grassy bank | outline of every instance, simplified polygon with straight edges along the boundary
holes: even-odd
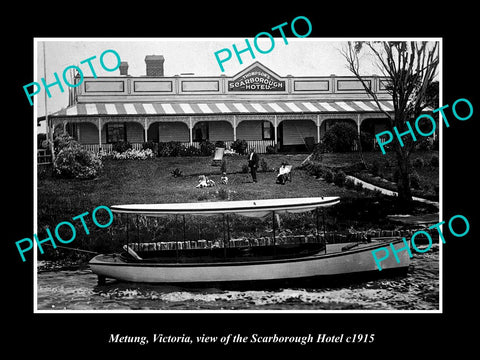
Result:
[[[98,205],[106,205],[138,203],[162,203],[304,197],[319,196],[339,196],[342,203],[326,210],[327,230],[346,231],[350,229],[361,230],[376,228],[392,229],[396,226],[387,220],[386,215],[399,213],[394,199],[367,192],[363,192],[338,186],[319,180],[299,167],[307,155],[303,154],[295,155],[273,154],[260,156],[264,161],[264,171],[258,172],[258,182],[253,184],[250,174],[245,172],[246,156],[237,156],[227,157],[227,174],[230,182],[226,185],[220,185],[220,167],[211,165],[211,157],[193,157],[159,158],[144,160],[105,160],[100,176],[92,180],[59,179],[54,177],[47,171],[39,171],[38,184],[38,213],[39,236],[41,240],[46,227],[53,229],[60,221],[69,221],[74,217],[87,211],[91,213]],[[71,246],[96,251],[109,251],[119,245],[114,239],[125,234],[125,224],[114,224],[107,229],[100,229],[93,224],[89,214],[85,219],[91,235],[85,234],[81,224],[77,219],[77,237]],[[220,236],[219,222],[192,217],[188,222],[192,236],[204,236],[210,231],[212,236]],[[282,223],[285,228],[290,227],[299,231],[308,230],[312,214],[293,214],[283,217]],[[275,184],[276,174],[274,170],[285,160],[293,166],[292,181],[283,186]],[[239,217],[235,225],[242,231],[249,233],[267,230],[270,224]],[[203,174],[208,176],[218,184],[214,188],[196,188],[198,176]],[[175,237],[174,229],[178,229],[178,219],[167,219],[161,230],[166,235],[170,232]],[[432,210],[428,205],[418,204],[410,212],[415,213],[424,213]],[[346,158],[342,161],[338,156],[332,157],[327,161],[344,164],[354,160]],[[181,176],[172,176],[176,168]]]

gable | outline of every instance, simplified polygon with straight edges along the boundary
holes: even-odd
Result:
[[[247,91],[278,91],[282,92],[286,90],[285,85],[285,81],[279,76],[259,62],[255,62],[245,69],[234,76],[228,82],[228,92]]]

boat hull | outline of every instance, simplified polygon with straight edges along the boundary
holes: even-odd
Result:
[[[371,251],[381,247],[389,246],[384,242],[373,242],[368,244],[359,245],[345,251],[329,252],[329,244],[326,253],[322,252],[314,255],[295,258],[252,261],[203,263],[170,263],[130,262],[117,254],[95,256],[90,262],[91,270],[100,277],[109,278],[130,282],[180,284],[190,283],[195,284],[225,283],[238,282],[291,280],[308,279],[322,277],[334,277],[344,275],[356,275],[375,272],[381,274],[393,270],[406,270],[410,262],[408,251],[399,251],[397,255],[400,261],[398,263],[393,255],[380,263],[383,271],[379,272]],[[405,245],[401,240],[391,242],[396,249],[401,249]]]

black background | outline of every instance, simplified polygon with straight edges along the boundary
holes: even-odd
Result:
[[[308,6],[280,3],[260,9],[259,4],[223,3],[217,7],[209,4],[187,5],[177,9],[161,3],[146,5],[122,2],[100,10],[97,4],[77,3],[50,9],[43,4],[27,6],[14,12],[18,20],[2,22],[3,35],[2,68],[3,81],[2,164],[2,184],[4,209],[2,219],[3,237],[2,296],[4,347],[16,354],[28,353],[32,356],[62,358],[72,355],[97,357],[101,354],[123,357],[151,352],[158,358],[171,357],[192,349],[198,357],[213,356],[227,352],[257,357],[266,350],[268,354],[280,355],[291,349],[297,354],[309,352],[318,357],[328,354],[342,355],[346,351],[361,357],[418,356],[422,354],[439,354],[449,349],[466,353],[468,348],[473,348],[476,326],[472,321],[476,310],[477,261],[476,228],[478,222],[472,206],[477,198],[477,137],[479,105],[478,96],[478,45],[474,30],[479,20],[473,18],[474,9],[457,2],[448,9],[418,4],[362,3],[352,7],[344,3],[334,6],[316,2]],[[443,128],[443,220],[459,213],[466,216],[471,226],[469,234],[461,239],[448,236],[444,249],[443,314],[322,314],[60,314],[34,314],[32,256],[22,263],[15,246],[15,241],[33,235],[33,109],[26,100],[22,86],[33,81],[33,37],[231,37],[252,38],[257,34],[301,15],[308,17],[314,27],[310,37],[443,37],[443,104],[451,104],[459,98],[467,98],[474,106],[474,116],[466,121],[459,121],[450,116],[450,128]],[[323,333],[330,334],[376,333],[374,344],[245,345],[150,345],[107,344],[110,333],[149,336],[154,333],[221,336],[229,334],[300,335]]]

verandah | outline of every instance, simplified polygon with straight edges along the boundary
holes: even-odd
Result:
[[[268,146],[289,145],[305,145],[307,137],[317,143],[328,127],[333,121],[342,120],[352,122],[357,128],[360,134],[360,126],[363,121],[369,118],[376,119],[379,114],[358,114],[292,114],[278,115],[268,114],[216,116],[154,116],[150,117],[106,116],[97,117],[89,116],[67,117],[57,117],[52,120],[55,126],[67,132],[74,137],[87,149],[96,152],[100,150],[111,151],[114,143],[118,141],[129,141],[136,148],[141,148],[143,143],[148,141],[159,142],[177,141],[186,146],[192,146],[199,147],[200,142],[206,140],[213,141],[223,141],[228,148],[236,139],[246,140],[249,147],[254,147],[258,153],[265,153]]]

